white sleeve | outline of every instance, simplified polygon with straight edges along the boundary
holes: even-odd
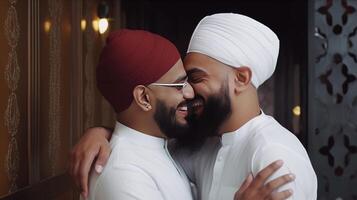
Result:
[[[156,184],[154,180],[144,171],[137,167],[128,165],[120,165],[108,170],[106,173],[99,177],[95,190],[95,199],[98,200],[156,200],[163,200],[163,197]]]
[[[280,159],[284,161],[283,166],[269,178],[267,182],[279,177],[288,173],[293,173],[296,177],[294,181],[279,188],[278,191],[282,191],[288,189],[293,189],[293,195],[288,199],[293,200],[316,200],[317,183],[317,179],[315,173],[313,169],[310,161],[308,157],[300,154],[294,150],[281,144],[270,144],[262,147],[257,150],[253,156],[251,165],[252,167],[252,171],[254,176],[268,165],[273,162]]]

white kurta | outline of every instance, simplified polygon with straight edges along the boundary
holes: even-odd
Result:
[[[164,139],[147,135],[134,130],[119,123],[117,123],[110,143],[112,148],[112,152],[106,166],[100,175],[91,171],[89,190],[89,200],[168,200],[191,200],[192,198],[190,187],[188,180],[182,169],[175,164],[168,152],[166,143]]]
[[[232,200],[236,192],[250,172],[255,176],[262,169],[272,162],[281,159],[284,161],[283,167],[276,172],[269,180],[276,178],[287,173],[294,173],[296,177],[295,181],[291,182],[278,190],[281,191],[289,188],[293,190],[294,194],[290,199],[299,200],[315,200],[317,197],[317,179],[307,153],[301,143],[293,134],[283,127],[273,118],[264,114],[261,114],[248,122],[239,129],[233,132],[224,134],[221,138],[210,138],[199,151],[194,153],[183,150],[175,151],[174,157],[180,162],[190,179],[196,183],[198,192],[199,199],[206,200]]]

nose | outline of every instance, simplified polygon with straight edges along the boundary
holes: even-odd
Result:
[[[191,85],[189,83],[183,88],[182,92],[183,90],[183,97],[186,99],[193,99],[194,97],[194,91]]]

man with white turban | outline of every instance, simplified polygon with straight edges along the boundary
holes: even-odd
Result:
[[[276,65],[279,49],[279,41],[274,32],[264,25],[257,21],[244,15],[228,13],[210,15],[201,20],[193,33],[184,63],[189,80],[195,92],[195,99],[190,103],[193,114],[190,120],[192,133],[188,140],[180,140],[173,142],[171,149],[174,159],[181,164],[189,178],[197,187],[198,198],[204,200],[257,199],[242,192],[248,186],[252,179],[261,179],[261,170],[273,161],[279,160],[285,164],[266,181],[268,186],[276,184],[275,179],[285,174],[290,174],[290,179],[295,180],[281,187],[268,199],[280,199],[284,196],[296,200],[311,200],[316,199],[317,187],[317,179],[307,153],[300,141],[290,132],[279,124],[274,118],[264,114],[258,102],[257,88],[273,74]],[[104,165],[108,156],[102,153],[97,149],[108,149],[108,145],[103,133],[97,130],[93,131],[88,131],[87,138],[81,142],[99,155],[95,165]],[[89,155],[84,158],[76,158],[86,163],[91,163],[94,155]],[[261,189],[260,193],[267,192]],[[105,132],[107,139],[109,134]],[[241,191],[235,191],[240,187]]]
[[[201,20],[193,33],[184,62],[185,69],[189,77],[189,81],[194,89],[196,98],[194,104],[199,116],[195,123],[196,129],[195,133],[201,133],[205,136],[219,136],[207,140],[197,152],[191,153],[186,150],[176,152],[176,159],[180,161],[190,179],[195,182],[199,190],[200,199],[208,200],[231,199],[234,195],[237,187],[241,185],[249,173],[256,177],[258,172],[274,160],[281,159],[285,165],[269,178],[270,180],[287,173],[292,173],[297,177],[294,181],[278,189],[278,192],[289,188],[293,189],[293,195],[288,199],[301,200],[312,200],[317,198],[317,179],[306,150],[294,134],[283,127],[272,117],[264,114],[259,105],[257,92],[257,88],[273,74],[277,61],[279,49],[279,40],[275,33],[266,26],[249,17],[237,14],[225,13],[208,16]],[[196,134],[197,141],[203,141]]]

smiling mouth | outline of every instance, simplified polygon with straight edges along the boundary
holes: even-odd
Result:
[[[183,105],[181,106],[180,106],[176,109],[179,111],[183,112],[187,112],[188,110],[188,109],[187,105]]]
[[[204,106],[204,99],[201,97],[196,97],[196,98],[192,100],[188,103],[189,109],[193,114],[200,115],[202,113]]]
[[[188,114],[188,106],[186,101],[185,101],[183,102],[182,102],[177,106],[176,111],[178,114],[184,116],[182,117],[186,117]]]

